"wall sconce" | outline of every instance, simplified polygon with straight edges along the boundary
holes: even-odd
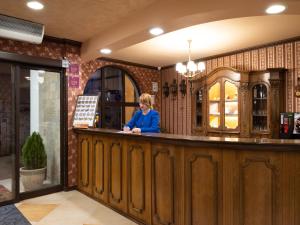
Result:
[[[187,85],[185,80],[184,79],[182,80],[181,81],[179,85],[179,89],[182,95],[183,98],[186,94],[187,90]]]
[[[175,97],[176,98],[178,90],[177,84],[177,80],[175,79],[173,79],[173,82],[170,86],[171,92],[174,100]]]
[[[168,82],[165,82],[164,86],[162,87],[163,89],[163,93],[165,97],[168,97],[169,95],[169,89]]]

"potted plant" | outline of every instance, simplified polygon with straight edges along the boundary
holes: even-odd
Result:
[[[21,160],[24,166],[24,167],[20,168],[20,175],[25,191],[29,191],[39,189],[42,187],[45,177],[47,160],[47,156],[45,150],[45,146],[44,146],[42,138],[39,133],[33,132],[26,140],[22,148]]]

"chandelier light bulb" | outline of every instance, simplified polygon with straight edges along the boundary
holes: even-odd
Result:
[[[199,62],[198,65],[198,69],[201,73],[202,72],[205,70],[205,63],[203,62]]]
[[[192,60],[191,59],[191,40],[188,40],[189,51],[188,52],[188,63],[185,65],[182,63],[181,62],[176,64],[176,71],[181,75],[190,79],[197,75],[197,73],[198,71],[203,72],[205,69],[205,63],[203,62],[201,62],[197,64]]]

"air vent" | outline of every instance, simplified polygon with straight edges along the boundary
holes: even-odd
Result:
[[[12,39],[22,41],[38,44],[42,42],[44,34],[44,25],[16,18],[3,15],[0,14],[0,36],[4,38]]]

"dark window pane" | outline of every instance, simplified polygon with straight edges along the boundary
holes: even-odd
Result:
[[[105,67],[103,70],[104,78],[104,85],[105,93],[104,100],[108,102],[121,102],[123,98],[122,95],[122,86],[123,88],[122,81],[122,72],[120,69],[116,68],[109,67]]]
[[[117,129],[121,129],[122,114],[121,107],[111,106],[104,106],[103,108],[102,123],[102,127],[104,128]]]
[[[101,90],[101,71],[99,68],[96,72],[91,75],[85,87],[84,94],[85,95],[97,95]]]

